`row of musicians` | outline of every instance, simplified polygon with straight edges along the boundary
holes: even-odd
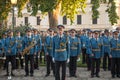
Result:
[[[90,37],[90,35],[84,42],[84,38],[83,40],[81,36],[80,40],[76,37],[75,36],[76,31],[73,29],[71,32],[71,37],[69,37],[70,41],[70,53],[68,57],[76,57],[76,58],[70,58],[70,60],[70,62],[75,60],[71,60],[72,59],[76,59],[75,61],[76,61],[78,56],[81,52],[81,47],[86,47],[86,52],[89,56],[91,60],[91,65],[89,65],[91,68],[91,76],[93,77],[95,72],[94,69],[95,61],[96,63],[96,76],[99,76],[99,72],[100,62],[100,58],[105,55],[105,53],[109,54],[109,58],[110,56],[112,59],[112,63],[111,70],[113,78],[115,75],[115,73],[118,77],[120,74],[120,69],[116,69],[118,70],[116,71],[114,70],[116,65],[115,63],[118,62],[115,60],[119,60],[120,56],[119,51],[119,46],[120,42],[119,40],[117,31],[115,32],[114,33],[114,38],[110,40],[107,36],[105,36],[101,39],[96,31],[94,34],[94,37]],[[9,37],[5,39],[1,40],[1,54],[3,50],[4,49],[6,57],[7,62],[11,61],[13,64],[13,69],[15,69],[14,66],[14,60],[15,62],[14,54],[15,56],[17,51],[17,53],[21,53],[24,48],[30,46],[31,46],[32,42],[36,43],[35,47],[31,48],[29,52],[29,55],[25,55],[25,68],[26,76],[30,75],[29,74],[28,65],[28,60],[30,60],[31,64],[31,68],[30,73],[32,77],[34,72],[33,70],[34,62],[33,54],[36,54],[40,52],[41,48],[41,40],[39,36],[37,42],[36,39],[31,36],[32,35],[30,30],[27,30],[27,35],[28,36],[24,37],[23,42],[22,39],[23,38],[18,37],[18,41],[17,38],[13,38],[13,32],[11,32],[9,33]],[[54,56],[54,53],[51,51],[49,51],[53,49],[50,49],[53,44],[52,43],[51,38],[54,39],[52,33],[48,33],[53,37],[48,36],[46,39],[46,44],[44,44],[48,47],[45,47],[45,53],[46,55],[50,55],[53,60],[53,57],[57,59],[54,60],[60,60],[65,59],[61,56],[62,57],[56,57],[61,55],[59,54],[56,55],[58,56]],[[69,67],[71,68],[69,69],[74,71],[70,71],[70,75],[75,75],[76,71],[75,64],[74,67]],[[48,69],[47,76],[50,73]],[[116,68],[120,68],[119,67],[120,64],[117,64],[118,67]],[[62,47],[62,43],[57,45],[61,45],[61,49]],[[7,76],[9,73],[7,68],[7,70]],[[49,30],[49,32],[52,32],[52,30]],[[19,37],[20,36],[19,34],[21,33],[18,33]],[[20,42],[22,41],[23,45]],[[71,65],[72,66],[73,66],[72,62]],[[70,69],[73,68],[75,69]],[[4,42],[5,44],[3,44]],[[4,45],[4,47],[2,46]],[[23,46],[25,47],[22,47]],[[7,64],[8,66],[8,63]]]

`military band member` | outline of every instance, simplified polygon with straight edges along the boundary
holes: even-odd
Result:
[[[6,53],[5,48],[5,41],[7,37],[7,32],[3,33],[1,41],[2,43],[2,50],[3,56],[5,60],[4,61],[3,70],[7,69],[6,68],[6,61],[5,56],[6,58],[5,53],[6,55],[5,51]]]
[[[97,78],[98,77],[101,77],[99,76],[100,68],[100,58],[101,58],[103,54],[103,49],[105,48],[103,48],[101,39],[99,37],[99,33],[95,31],[94,34],[94,36],[91,40],[90,38],[90,43],[86,43],[89,45],[90,45],[88,49],[90,51],[91,59],[91,64],[92,62],[91,67],[91,77],[93,78],[95,74]],[[95,70],[96,70],[96,71],[95,72]]]
[[[45,77],[49,76],[50,74],[50,70],[53,70],[53,75],[55,75],[54,64],[52,60],[53,54],[53,36],[54,38],[53,33],[54,33],[53,29],[49,28],[51,29],[48,29],[48,31],[49,35],[46,37],[45,42],[45,51],[46,59],[46,63],[47,71]]]
[[[9,36],[10,37],[6,38],[5,43],[5,47],[6,55],[5,53],[6,57],[6,69],[7,67],[6,72],[7,72],[6,76],[10,76],[9,73],[12,73],[11,74],[11,76],[15,76],[13,73],[13,69],[14,71],[16,68],[16,41],[14,37],[13,36],[13,31],[10,31],[8,32]],[[12,65],[12,70],[9,70],[12,72],[9,72],[8,68],[9,66],[8,67],[9,63],[10,61]]]
[[[25,32],[28,32],[25,34],[27,34],[24,38],[23,42],[24,40],[23,44],[24,48],[23,46],[24,49],[29,48],[29,49],[25,54],[25,74],[26,72],[25,77],[29,76],[29,72],[31,77],[34,76],[34,58],[35,46],[34,48],[35,43],[35,39],[33,37],[30,29],[29,29]],[[29,64],[30,61],[30,66],[28,64]],[[29,66],[30,68],[30,69],[29,71]]]
[[[91,56],[88,48],[86,51],[86,58],[87,66],[87,70],[90,71],[91,69],[91,59],[90,55]],[[91,30],[87,32],[87,34],[86,47],[92,46],[87,44],[91,42],[90,41],[93,37],[93,32]]]
[[[103,68],[105,72],[107,68],[107,66],[109,71],[111,68],[111,60],[110,55],[111,57],[110,52],[111,52],[110,43],[109,31],[107,30],[105,30],[104,33],[105,34],[103,38],[102,37],[103,41],[103,45],[105,49],[104,50],[103,64]],[[108,62],[108,67],[107,65]]]
[[[79,58],[81,51],[81,44],[80,39],[75,36],[76,34],[76,30],[75,29],[71,29],[70,33],[71,31],[70,42],[70,58],[69,67],[69,71],[70,77],[78,77],[76,76],[77,64],[77,59]]]
[[[42,49],[42,43],[40,35],[38,33],[37,29],[32,30],[34,31],[34,32],[33,36],[36,42],[35,49],[35,58],[34,65],[35,63],[34,68],[38,70],[39,70],[39,61],[38,61],[41,49]]]
[[[55,80],[65,80],[66,76],[66,62],[69,62],[70,50],[70,42],[68,37],[67,37],[63,34],[64,30],[65,27],[63,25],[59,25],[57,26],[58,30],[58,35],[56,35],[53,39],[53,63],[55,60]],[[62,78],[60,78],[60,67],[62,67]]]
[[[86,62],[86,44],[85,46],[86,42],[86,38],[87,39],[86,35],[86,31],[84,30],[82,31],[81,32],[80,38],[81,42],[82,54],[82,63],[85,64]]]
[[[45,65],[45,53],[44,49],[45,45],[44,46],[46,35],[47,37],[47,32],[43,31],[42,31],[41,35],[42,45],[42,49],[40,53],[40,63],[44,62]],[[43,57],[44,57],[44,58],[43,59]]]
[[[2,41],[0,39],[0,58],[1,58],[3,53],[2,52]]]
[[[17,45],[16,50],[17,48],[17,54],[16,55],[18,59],[16,59],[16,68],[20,67],[19,66],[19,59],[20,61],[20,65],[22,70],[24,67],[23,63],[24,63],[22,54],[23,48],[23,37],[21,37],[21,35],[20,31],[16,31],[16,39]]]
[[[111,42],[111,56],[112,54],[111,63],[111,70],[112,78],[116,78],[114,77],[116,76],[120,78],[120,40],[118,35],[118,31],[114,31],[113,35],[114,33],[114,35],[110,42]]]

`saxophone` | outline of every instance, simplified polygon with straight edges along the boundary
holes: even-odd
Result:
[[[30,53],[30,49],[32,49],[36,44],[36,42],[34,38],[33,38],[31,42],[29,42],[29,46],[24,49],[22,53],[22,56],[26,55],[25,54],[29,55]]]

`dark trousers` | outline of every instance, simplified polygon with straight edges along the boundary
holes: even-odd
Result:
[[[12,74],[12,72],[15,68],[16,70],[16,56],[14,55],[10,55],[12,56],[6,56],[6,69],[7,67],[6,71],[8,75],[10,73],[9,70],[9,62],[11,62],[12,67],[11,68],[13,69],[10,70]]]
[[[97,58],[91,58],[91,64],[92,62],[91,67],[91,75],[95,75],[93,74],[99,75],[100,69],[100,58],[96,59]],[[95,72],[95,70],[96,70],[96,71]]]
[[[111,74],[114,75],[120,75],[120,58],[112,58],[111,61]]]
[[[34,66],[35,70],[36,69],[40,68],[39,67],[38,55],[38,51],[35,57]]]
[[[29,72],[29,66],[28,65],[30,60],[30,74],[33,74],[34,72],[34,56],[32,55],[25,55],[25,71],[28,76]]]
[[[3,62],[3,68],[5,71],[6,67],[6,63],[7,63],[5,59]],[[3,57],[5,57],[5,53],[3,53]]]
[[[77,65],[77,56],[73,56],[75,57],[70,57],[69,68],[69,72],[70,76],[75,76],[76,75]]]
[[[86,58],[87,66],[87,70],[91,70],[91,59],[90,54],[86,54]]]
[[[44,61],[44,64],[46,60],[45,59],[45,54],[44,47],[42,47],[42,49],[40,53],[40,63],[42,63],[42,60]],[[44,58],[43,60],[42,58],[43,55],[44,57]]]
[[[19,55],[20,64],[21,68],[25,67],[23,66],[24,60],[22,55]]]
[[[53,70],[53,75],[55,75],[55,65],[52,60],[52,57],[48,55],[46,57],[46,61],[47,65],[46,63],[47,72],[48,76],[50,74],[50,70]]]
[[[66,74],[66,61],[55,61],[55,80],[61,80],[65,80]],[[62,67],[62,78],[60,79],[60,67]]]
[[[86,48],[82,48],[82,63],[85,64],[86,62]]]
[[[103,62],[103,69],[106,70],[107,66],[109,71],[111,68],[111,59],[109,57],[108,53],[104,53]],[[107,65],[108,62],[108,67]]]

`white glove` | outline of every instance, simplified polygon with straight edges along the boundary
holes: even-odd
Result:
[[[77,60],[78,63],[80,60],[80,56]]]
[[[69,63],[69,61],[71,60],[67,59],[67,63]]]
[[[54,64],[55,62],[54,58],[53,57],[52,60]]]

